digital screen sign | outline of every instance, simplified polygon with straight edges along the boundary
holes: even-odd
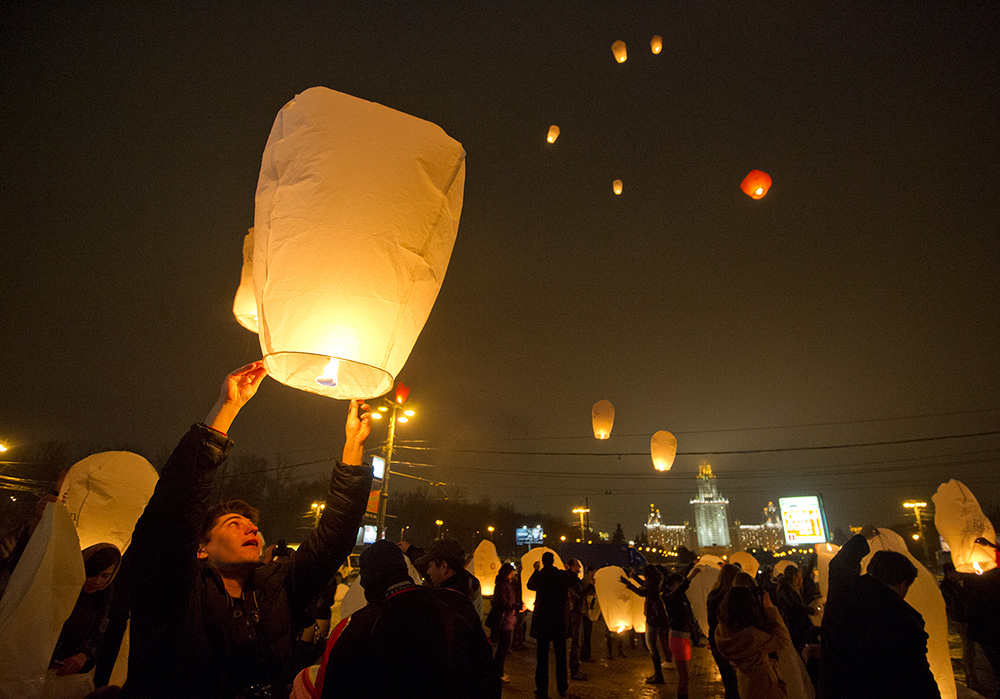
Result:
[[[828,541],[825,518],[819,498],[815,496],[779,498],[779,504],[786,542],[790,545],[824,543]]]
[[[383,457],[372,455],[370,458],[374,473],[374,479],[384,479],[385,461]]]
[[[534,527],[521,527],[516,529],[516,545],[542,545],[544,542],[544,533],[542,527],[539,525]]]

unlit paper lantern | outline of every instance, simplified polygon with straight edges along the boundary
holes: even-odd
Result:
[[[234,299],[233,312],[238,323],[253,333],[258,333],[258,315],[253,283],[253,267],[254,229],[250,228],[244,239],[243,248],[243,262],[240,282]]]
[[[657,55],[661,53],[663,44],[662,37],[658,35],[654,35],[651,40],[651,47],[652,53]]]
[[[624,574],[624,570],[617,566],[605,566],[596,571],[594,581],[598,603],[608,629],[613,632],[620,633],[633,627],[634,618],[632,598],[638,597],[626,588],[620,579]]]
[[[743,551],[739,551],[729,556],[729,563],[740,565],[742,571],[755,578],[760,567],[759,563],[755,557],[748,553]]]
[[[556,141],[560,134],[560,128],[555,125],[550,125],[547,136],[547,142],[551,144]]]
[[[542,546],[533,548],[521,557],[521,563],[522,567],[521,574],[522,600],[529,611],[533,611],[534,603],[536,595],[535,591],[527,589],[527,583],[534,571],[534,563],[538,562],[541,567],[541,556],[546,552],[552,552],[554,556],[554,564],[556,568],[563,569],[564,567],[562,560],[558,553],[547,547]]]
[[[490,540],[483,540],[476,548],[472,558],[466,566],[467,570],[479,580],[481,587],[482,594],[487,597],[491,597],[494,593],[495,579],[501,565],[495,546]]]
[[[977,500],[970,490],[960,481],[953,479],[940,485],[933,497],[935,510],[934,523],[939,534],[946,542],[950,550],[952,561],[959,573],[983,573],[997,567],[995,550],[974,542],[978,538],[984,538],[993,543],[997,543],[995,530],[993,525],[983,512]]]
[[[618,63],[624,63],[627,59],[627,49],[624,41],[615,41],[612,46],[613,55]]]
[[[605,440],[609,438],[613,427],[614,419],[614,406],[607,400],[600,400],[592,406],[592,424],[594,435],[597,439]]]
[[[158,477],[152,465],[140,455],[123,451],[95,453],[74,464],[68,471],[63,481],[59,497],[75,523],[82,550],[98,543],[112,543],[122,552],[127,549],[136,523],[153,493]]]
[[[651,456],[655,469],[659,471],[667,471],[671,468],[677,452],[677,441],[674,435],[668,431],[663,430],[655,433],[651,440]]]
[[[771,177],[765,172],[758,170],[751,170],[744,179],[740,186],[743,192],[754,199],[761,199],[766,195],[772,183]]]
[[[613,191],[615,195],[621,195],[623,190],[623,185],[622,180],[616,179],[613,183]]]
[[[386,107],[319,86],[298,95],[277,114],[263,156],[256,197],[253,267],[262,352],[269,375],[289,386],[335,398],[372,398],[390,390],[429,315],[443,281],[457,233],[463,198],[466,151],[437,125]]]

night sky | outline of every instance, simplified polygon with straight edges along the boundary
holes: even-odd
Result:
[[[3,254],[0,258],[0,438],[19,448],[49,440],[134,445],[152,459],[207,413],[226,371],[261,357],[257,339],[235,323],[231,312],[263,149],[276,112],[298,92],[319,84],[436,122],[468,151],[465,203],[457,241],[438,301],[402,373],[418,416],[398,432],[407,473],[449,484],[427,495],[514,502],[519,509],[566,515],[588,497],[595,528],[637,533],[652,502],[670,524],[688,519],[699,463],[710,462],[736,519],[756,524],[768,499],[822,493],[831,526],[901,522],[903,498],[928,499],[949,476],[965,481],[984,505],[1000,502],[1000,368],[1000,176],[1000,10],[995,3],[829,3],[656,2],[652,3],[401,3],[5,3],[0,12]],[[238,448],[289,466],[340,455],[345,405],[267,381],[231,431]],[[664,428],[677,434],[680,454],[669,474],[654,473],[648,453],[650,435]],[[613,438],[599,443],[590,432],[590,406],[602,398],[617,408]],[[753,167],[774,177],[770,194],[754,202],[738,186]],[[303,480],[329,472],[327,462],[284,471]],[[628,43],[629,60],[619,66],[610,52],[615,39]],[[550,123],[563,130],[554,146],[544,140]],[[926,441],[831,449],[802,448],[907,441]],[[660,56],[648,50],[654,33],[665,41]]]

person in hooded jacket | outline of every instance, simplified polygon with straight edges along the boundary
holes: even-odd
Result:
[[[715,633],[715,643],[722,654],[737,671],[739,695],[742,699],[784,699],[788,696],[777,669],[777,660],[770,655],[791,645],[791,639],[777,608],[772,604],[768,593],[748,587],[736,586],[730,588],[719,610],[719,623]]]

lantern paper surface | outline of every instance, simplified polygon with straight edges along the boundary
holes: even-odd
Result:
[[[129,545],[134,527],[152,494],[158,479],[156,471],[146,459],[131,452],[116,451],[93,454],[74,464],[66,474],[59,497],[75,523],[81,547],[86,548],[98,543],[112,543],[123,553]]]
[[[725,564],[725,561],[720,557],[710,554],[703,555],[697,560],[696,565],[701,566],[710,566],[719,569]]]
[[[598,603],[608,629],[613,632],[619,633],[632,628],[634,618],[632,598],[639,597],[627,589],[620,579],[624,574],[624,570],[617,566],[605,566],[596,571],[594,581]]]
[[[233,312],[236,319],[239,324],[254,333],[258,333],[258,315],[253,283],[253,266],[254,230],[252,227],[245,236],[243,246],[243,261],[240,282],[234,299]]]
[[[880,550],[894,551],[905,555],[916,568],[918,572],[916,579],[907,592],[905,601],[920,613],[924,620],[924,629],[929,637],[927,644],[927,659],[943,699],[955,699],[957,692],[950,657],[948,642],[948,626],[944,600],[934,576],[914,557],[910,554],[902,537],[891,529],[879,527],[877,535],[868,543],[872,551],[862,561],[862,572],[866,572],[869,563],[874,553]]]
[[[995,550],[974,542],[981,537],[997,544],[994,526],[982,511],[977,500],[970,490],[960,481],[953,479],[940,485],[933,497],[935,510],[934,523],[940,536],[947,542],[955,569],[961,573],[983,573],[996,567]],[[979,571],[975,570],[978,563]]]
[[[457,233],[462,205],[465,175],[465,153],[461,145],[430,122],[326,88],[313,87],[296,96],[277,115],[263,155],[256,196],[253,269],[262,351],[269,375],[288,386],[334,398],[372,398],[390,390],[429,315],[443,281]]]
[[[600,400],[592,406],[592,425],[595,438],[604,440],[609,438],[613,427],[614,419],[614,407],[608,400]]]
[[[834,544],[828,543],[824,544],[816,544],[814,548],[817,558],[818,585],[823,601],[828,596],[829,566],[830,562],[840,550],[840,547]]]
[[[754,199],[761,199],[766,195],[772,183],[771,177],[765,172],[758,170],[751,170],[744,179],[740,186],[743,192]]]
[[[615,195],[621,195],[623,191],[623,183],[621,179],[616,179],[613,183],[613,191]]]
[[[550,125],[547,136],[547,142],[551,144],[551,143],[555,143],[560,134],[560,128],[555,125]]]
[[[651,49],[653,54],[660,54],[662,50],[662,37],[658,35],[654,35],[651,40]]]
[[[72,520],[64,507],[57,503],[49,503],[12,574],[0,604],[0,699],[10,699],[40,696],[51,657],[64,624],[71,614],[85,580],[84,564],[80,546]]]
[[[772,577],[776,578],[784,573],[784,571],[787,567],[791,565],[795,565],[793,562],[787,559],[784,559],[775,564],[772,570]]]
[[[654,468],[659,471],[667,471],[671,468],[677,452],[677,441],[673,434],[668,431],[658,431],[652,436],[650,450]]]
[[[534,563],[538,562],[541,567],[541,557],[546,552],[552,552],[554,555],[554,565],[559,569],[564,569],[563,563],[559,554],[547,547],[534,547],[520,558],[522,567],[521,574],[522,600],[529,611],[533,611],[534,603],[536,595],[535,591],[527,589],[527,583],[531,575],[534,571]]]
[[[612,51],[616,61],[619,63],[624,63],[627,59],[627,48],[624,41],[615,41],[612,46]]]
[[[716,565],[704,565],[700,563],[697,567],[702,571],[692,579],[687,591],[686,595],[691,605],[692,612],[703,633],[707,636],[708,632],[707,603],[708,594],[714,586],[720,574],[720,568]]]
[[[494,593],[495,579],[501,565],[495,546],[490,540],[483,540],[476,548],[472,558],[467,566],[467,570],[475,576],[480,582],[482,594],[490,598]]]
[[[743,551],[739,551],[730,555],[728,562],[734,564],[738,564],[744,572],[756,578],[759,567],[759,562],[749,553]]]

